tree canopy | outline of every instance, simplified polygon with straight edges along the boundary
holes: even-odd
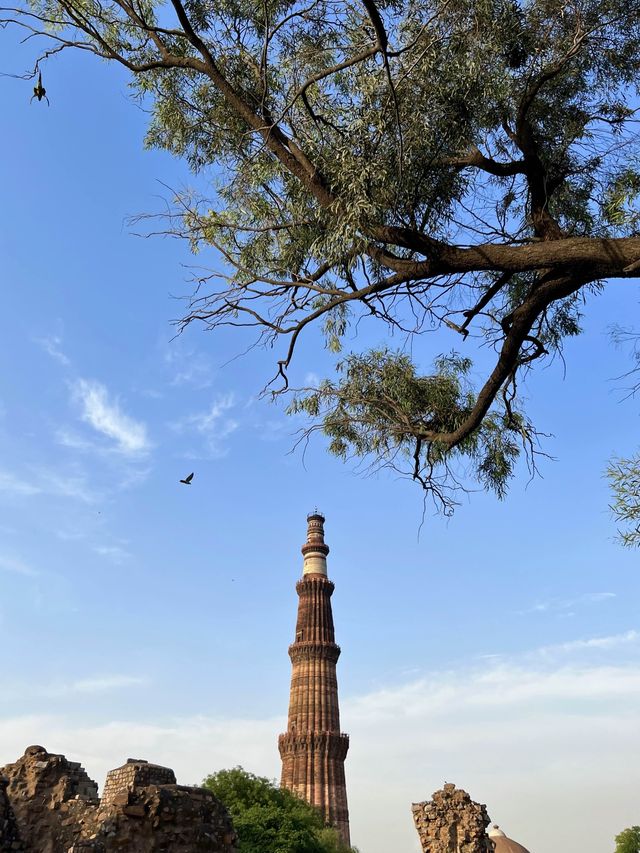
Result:
[[[616,844],[615,853],[640,853],[640,826],[633,826],[623,831],[615,837]]]
[[[352,849],[343,844],[335,830],[324,825],[320,813],[305,801],[287,789],[279,788],[267,779],[255,775],[238,767],[228,770],[222,770],[206,778],[202,785],[212,791],[227,807],[239,839],[238,848],[241,853],[352,853]]]
[[[32,0],[23,6],[3,8],[1,21],[45,40],[33,73],[55,52],[76,48],[122,64],[132,72],[134,88],[153,110],[146,144],[170,150],[209,179],[210,192],[178,195],[165,229],[188,239],[194,252],[212,246],[221,256],[218,268],[200,276],[180,325],[253,327],[264,342],[282,347],[274,360],[275,390],[286,390],[298,340],[309,326],[321,326],[330,349],[339,351],[348,329],[367,316],[399,334],[403,347],[344,353],[336,375],[297,393],[290,408],[309,414],[330,439],[330,450],[342,457],[357,455],[408,473],[448,512],[462,479],[470,475],[502,497],[521,453],[534,465],[539,435],[524,408],[519,390],[525,373],[561,353],[564,340],[580,333],[582,312],[605,286],[627,286],[640,272],[640,150],[637,131],[640,70],[640,0],[237,0]],[[431,365],[420,354],[419,337],[434,329],[448,331],[452,340]],[[493,354],[489,367],[476,368],[479,348]]]

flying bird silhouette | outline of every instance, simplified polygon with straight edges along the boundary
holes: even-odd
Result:
[[[46,90],[42,83],[42,79],[41,72],[39,72],[38,81],[37,85],[34,88],[34,93],[31,98],[31,102],[35,97],[40,101],[44,98],[49,106],[50,106],[49,100],[46,94]]]
[[[191,482],[194,476],[194,473],[192,472],[185,478],[180,480],[180,484],[181,483],[188,485],[191,485]]]

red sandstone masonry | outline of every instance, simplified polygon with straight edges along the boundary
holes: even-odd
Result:
[[[335,642],[331,602],[334,584],[317,569],[326,569],[324,559],[330,550],[324,541],[324,517],[317,512],[308,517],[307,541],[301,550],[305,559],[305,573],[296,585],[299,601],[295,641],[289,648],[292,670],[287,732],[279,736],[278,744],[282,762],[281,785],[302,796],[321,811],[326,822],[336,828],[345,843],[350,844],[348,811],[344,764],[349,745],[349,736],[340,732],[340,725],[336,668],[341,649]]]

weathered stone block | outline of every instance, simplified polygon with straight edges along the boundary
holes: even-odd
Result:
[[[419,835],[423,853],[493,853],[494,846],[486,832],[486,828],[490,821],[485,806],[472,801],[468,793],[451,783],[446,783],[443,789],[434,793],[431,800],[411,805],[416,828]]]

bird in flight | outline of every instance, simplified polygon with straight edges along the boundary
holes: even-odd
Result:
[[[194,476],[193,472],[183,479],[179,480],[181,481],[179,482],[187,485],[191,485],[191,482]]]

